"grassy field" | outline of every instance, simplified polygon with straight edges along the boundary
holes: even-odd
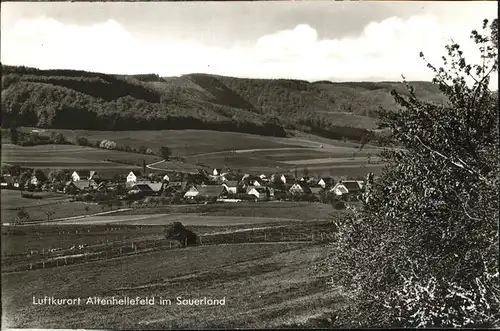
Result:
[[[350,177],[365,176],[370,170],[378,174],[383,166],[382,164],[368,164],[368,157],[361,155],[357,155],[353,160],[351,156],[354,149],[350,149],[350,153],[344,152],[339,154],[306,150],[279,152],[262,151],[249,153],[238,153],[240,154],[227,153],[204,155],[187,158],[189,162],[211,165],[215,167],[238,169],[252,173],[259,173],[292,172],[296,169],[300,176],[304,168],[308,169],[310,175],[337,176],[345,176]],[[371,163],[380,160],[375,157],[371,157]],[[367,170],[363,168],[373,169]]]
[[[154,171],[181,171],[194,172],[201,167],[227,167],[247,172],[262,172],[291,171],[297,168],[309,167],[312,175],[325,175],[334,170],[339,176],[349,176],[354,173],[367,173],[356,168],[353,172],[352,167],[343,167],[339,160],[355,167],[361,167],[367,163],[367,154],[374,155],[381,149],[368,145],[359,152],[355,160],[351,160],[353,153],[358,152],[359,144],[347,142],[331,140],[301,133],[289,138],[270,137],[238,133],[201,130],[120,131],[50,130],[44,133],[61,132],[72,141],[82,135],[93,141],[110,140],[137,148],[143,146],[156,150],[161,146],[165,145],[171,148],[175,156],[187,157],[186,162],[175,161],[161,162],[154,166]],[[49,145],[26,147],[4,144],[2,150],[2,162],[35,168],[50,169],[54,168],[98,170],[103,176],[111,176],[115,174],[122,174],[134,169],[140,169],[143,159],[149,164],[161,160],[155,156],[69,145]],[[32,128],[22,128],[23,131],[29,132]],[[318,168],[318,158],[323,160]],[[319,145],[325,146],[320,150]]]
[[[142,160],[151,163],[162,159],[156,156],[131,153],[80,146],[66,145],[47,145],[23,147],[5,143],[2,147],[2,162],[10,164],[18,164],[22,166],[36,168],[52,168],[75,169],[94,169],[100,171],[108,169],[124,169],[122,173],[126,173],[126,169],[134,169],[141,168]]]
[[[123,215],[97,216],[91,216],[72,220],[52,221],[51,224],[108,224],[115,223],[120,224],[143,225],[166,225],[176,221],[181,222],[185,225],[203,225],[210,226],[233,225],[268,223],[276,221],[294,221],[295,219],[260,217],[247,217],[225,216],[210,216],[191,214],[151,214],[149,215],[131,215],[127,216]]]
[[[20,190],[9,190],[1,189],[0,193],[2,209],[6,208],[9,209],[25,208],[28,207],[39,206],[47,204],[53,204],[64,201],[68,199],[68,197],[62,194],[50,192],[38,192],[32,193],[42,199],[36,199],[22,198]]]
[[[164,214],[172,213],[179,214],[195,214],[207,216],[221,216],[244,217],[259,217],[281,219],[307,220],[318,219],[329,219],[334,216],[343,215],[345,211],[334,210],[331,205],[305,202],[280,202],[258,203],[243,203],[210,204],[204,205],[168,205],[164,206],[135,208],[133,210],[116,213],[119,215],[131,215]]]
[[[19,208],[23,208],[29,215],[31,220],[44,220],[48,218],[46,212],[54,212],[49,218],[54,219],[86,214],[85,206],[88,206],[89,210],[88,213],[91,214],[103,211],[100,206],[93,204],[87,204],[80,202],[72,202],[68,201],[68,196],[61,194],[46,192],[37,192],[33,194],[44,197],[41,199],[36,199],[22,198],[20,192],[16,190],[0,190],[1,202],[1,223],[9,223],[15,220]]]
[[[85,137],[91,141],[111,140],[120,145],[127,145],[136,148],[142,146],[146,146],[154,151],[158,150],[161,146],[167,146],[172,149],[174,155],[185,156],[213,152],[242,149],[263,148],[277,148],[292,144],[293,145],[299,147],[304,145],[286,138],[262,136],[242,133],[227,132],[204,130],[166,130],[144,131],[100,131],[78,130],[67,130],[51,129],[46,132],[60,132],[72,142],[78,137]],[[26,131],[31,131],[32,128],[22,128]]]
[[[251,327],[271,327],[299,321],[335,308],[342,303],[341,295],[329,289],[325,279],[316,277],[308,268],[328,254],[325,247],[302,244],[244,244],[195,247],[56,268],[2,275],[3,308],[2,315],[3,327],[42,328],[147,328],[161,329],[172,328]],[[32,296],[41,297],[45,295],[61,298],[86,298],[92,296],[108,297],[115,296],[168,298],[172,300],[172,305],[133,306],[99,306],[95,305],[65,306],[32,305]],[[226,298],[225,306],[177,306],[175,299],[178,295],[184,298]]]

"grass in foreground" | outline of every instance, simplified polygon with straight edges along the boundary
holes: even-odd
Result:
[[[314,276],[308,268],[326,255],[326,248],[319,246],[288,244],[240,244],[198,247],[149,254],[138,256],[57,268],[2,275],[3,293],[3,319],[5,327],[42,328],[152,328],[160,329],[171,328],[248,327],[271,327],[313,316],[333,308],[342,302],[341,296],[329,290],[325,280]],[[172,299],[173,306],[89,306],[83,305],[74,307],[36,306],[31,304],[33,296],[76,297],[101,296],[152,296]],[[175,306],[175,299],[178,295],[187,298],[209,297],[214,298],[226,297],[226,306],[205,307]]]

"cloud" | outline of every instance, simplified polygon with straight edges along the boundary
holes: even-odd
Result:
[[[359,35],[334,39],[320,39],[316,30],[308,24],[300,24],[291,29],[273,32],[243,46],[222,47],[201,41],[178,40],[167,31],[151,31],[151,36],[146,39],[135,36],[116,20],[109,20],[102,23],[84,26],[65,24],[51,18],[44,17],[18,21],[13,25],[2,27],[1,54],[3,63],[48,68],[60,68],[79,69],[113,73],[157,73],[163,76],[169,76],[200,72],[246,77],[277,78],[294,78],[314,81],[325,79],[341,81],[356,80],[400,80],[403,73],[410,80],[429,80],[432,76],[418,55],[421,50],[434,62],[440,65],[440,57],[445,53],[444,46],[452,36],[461,44],[466,56],[478,57],[468,37],[470,31],[481,23],[481,18],[471,26],[461,22],[444,24],[431,14],[404,19],[392,17],[376,22],[370,22]]]

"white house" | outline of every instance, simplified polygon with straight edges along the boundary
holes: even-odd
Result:
[[[79,175],[76,171],[74,171],[71,176],[72,180],[73,181],[75,182],[80,180],[81,179]]]
[[[323,177],[318,181],[318,185],[322,187],[323,188],[325,188],[332,185],[333,183],[333,178],[329,177]]]
[[[71,176],[72,181],[76,182],[82,180],[90,180],[98,178],[98,173],[97,175],[96,171],[90,171],[88,176],[86,176],[81,173],[80,174],[76,171],[74,171]]]
[[[40,184],[40,182],[37,177],[33,175],[29,181],[29,183],[36,186]]]
[[[357,193],[361,191],[361,187],[357,181],[342,181],[344,182],[337,183],[330,191],[339,196],[341,195],[348,194],[353,194]]]
[[[166,174],[165,174],[162,179],[162,181],[165,181],[170,182],[170,179],[168,175]]]
[[[270,194],[269,190],[265,187],[253,187],[248,190],[247,194],[255,196],[258,200],[266,200],[269,198]]]
[[[199,191],[195,186],[191,186],[189,189],[184,195],[185,198],[192,198],[196,197],[199,193]]]
[[[133,172],[132,170],[128,175],[126,179],[127,183],[137,182],[135,181],[137,181],[137,177]]]
[[[226,181],[222,184],[223,190],[223,194],[236,194],[237,192],[237,182],[235,181]]]
[[[262,180],[265,180],[267,178],[265,174],[262,174],[258,177]]]
[[[214,169],[212,173],[213,176],[218,176],[219,174],[219,170],[215,168]]]

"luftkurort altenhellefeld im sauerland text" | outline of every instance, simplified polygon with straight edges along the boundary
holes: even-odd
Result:
[[[197,306],[222,306],[226,305],[226,298],[224,297],[215,299],[206,297],[198,298],[186,298],[179,296],[174,298],[153,297],[130,297],[126,296],[120,297],[101,297],[95,296],[80,298],[82,297],[68,298],[57,298],[50,296],[39,297],[33,296],[32,301],[33,305],[99,305],[108,306],[112,305],[125,306],[141,306],[164,305]]]

